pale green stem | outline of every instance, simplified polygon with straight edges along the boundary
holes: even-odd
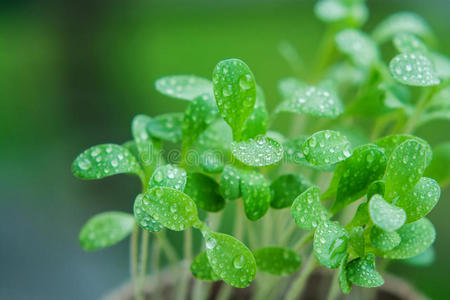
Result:
[[[136,224],[131,235],[130,242],[130,271],[134,287],[135,296],[139,295],[140,293],[139,289],[138,274],[138,240],[139,228],[137,224]]]
[[[151,264],[155,278],[156,282],[156,287],[154,293],[155,293],[155,297],[156,299],[160,299],[160,292],[161,294],[160,285],[159,269],[160,261],[161,247],[160,243],[155,241],[153,244],[151,256]]]
[[[310,275],[315,269],[317,265],[317,262],[315,257],[314,252],[312,252],[309,257],[307,262],[305,266],[301,271],[298,277],[294,280],[289,289],[285,298],[283,299],[288,300],[294,300],[299,298],[307,282],[307,280]]]
[[[299,251],[307,244],[312,240],[314,236],[314,232],[312,230],[311,232],[305,235],[294,245],[293,250],[297,252]]]
[[[339,272],[338,270],[334,270],[330,288],[328,292],[327,299],[328,300],[336,300],[339,295],[339,280],[338,282],[339,276]]]
[[[139,294],[137,295],[137,299],[144,299],[143,289],[143,285],[145,280],[146,274],[146,269],[148,261],[148,254],[149,236],[149,232],[144,230],[141,230],[141,244],[139,268],[139,277],[138,281],[139,287]]]
[[[288,245],[289,241],[291,237],[298,228],[294,221],[291,223],[290,223],[288,227],[280,237],[280,238],[279,242],[281,246]]]
[[[171,245],[167,239],[166,234],[164,229],[159,232],[154,234],[155,235],[159,242],[164,253],[168,260],[171,265],[175,265],[178,261],[178,256],[175,250],[172,245]]]
[[[177,299],[180,300],[189,298],[189,295],[187,295],[190,276],[189,264],[192,259],[192,229],[193,228],[189,227],[184,230],[184,258],[183,262],[187,265],[182,267],[186,268],[181,272],[181,280],[177,295]]]
[[[405,125],[403,129],[403,132],[408,133],[414,132],[415,126],[422,113],[426,108],[429,101],[434,93],[435,89],[429,88],[425,88],[419,100],[416,105],[416,108],[413,114],[409,119]]]

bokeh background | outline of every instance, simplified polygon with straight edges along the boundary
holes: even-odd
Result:
[[[126,242],[100,252],[86,253],[78,246],[77,237],[80,227],[91,215],[108,210],[130,211],[140,183],[133,177],[119,176],[100,181],[82,182],[72,176],[70,166],[75,156],[89,146],[107,142],[123,142],[130,139],[130,123],[134,115],[141,113],[152,115],[184,109],[185,103],[165,98],[155,92],[153,81],[162,75],[192,73],[209,78],[214,65],[220,60],[232,57],[243,58],[252,69],[260,85],[264,88],[270,110],[280,100],[275,88],[278,78],[294,75],[277,50],[280,41],[287,40],[297,47],[306,62],[312,60],[324,26],[312,14],[313,1],[245,0],[126,1],[104,0],[84,1],[2,0],[0,5],[0,299],[96,299],[128,278],[128,246]],[[389,270],[405,277],[433,299],[447,299],[450,294],[450,227],[447,222],[450,209],[447,190],[430,216],[437,229],[436,262],[432,267],[415,268],[396,263]],[[364,28],[370,30],[379,20],[396,11],[405,10],[415,11],[426,17],[439,39],[438,49],[446,55],[450,55],[450,0],[373,0],[368,3],[372,16]],[[432,145],[450,138],[450,123],[434,122],[420,129],[416,134],[427,138]]]

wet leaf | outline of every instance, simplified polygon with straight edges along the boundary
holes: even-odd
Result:
[[[350,280],[349,281],[346,268],[347,264],[347,258],[344,258],[341,263],[338,276],[338,281],[340,289],[341,290],[343,294],[348,294],[350,293],[352,288],[352,284]]]
[[[258,136],[256,138],[244,141],[232,143],[232,153],[238,160],[247,165],[252,166],[265,166],[270,165],[276,163],[282,159],[283,155],[283,148],[280,143],[268,137],[264,136]]]
[[[155,85],[156,90],[165,95],[170,97],[188,101],[192,100],[201,95],[207,93],[212,93],[212,86],[211,82],[207,79],[193,75],[170,75],[156,80]]]
[[[328,23],[345,21],[349,24],[355,26],[361,25],[367,21],[368,15],[368,9],[364,1],[352,1],[330,0],[318,0],[314,8],[314,11],[317,17],[324,22]]]
[[[412,12],[399,12],[390,16],[384,20],[378,25],[373,33],[374,38],[381,43],[389,40],[395,35],[399,33],[411,33],[424,38],[429,38],[432,34],[431,30],[429,26],[423,18],[417,14]]]
[[[333,269],[338,267],[347,255],[347,249],[349,236],[346,230],[337,222],[330,221],[326,222],[320,223],[315,232],[314,236],[313,247],[315,255],[319,263],[325,267]]]
[[[424,218],[412,223],[410,223],[405,225],[397,231],[401,238],[401,242],[397,247],[390,251],[384,253],[382,257],[393,259],[397,259],[410,258],[419,255],[431,246],[435,240],[436,234],[435,229],[432,223],[428,219]]]
[[[254,256],[256,261],[257,267],[260,271],[276,275],[288,275],[293,273],[299,269],[301,262],[301,257],[297,253],[292,250],[286,248],[278,247],[267,247],[258,249],[254,252]]]
[[[373,223],[385,231],[390,232],[394,231],[398,229],[405,223],[406,219],[406,215],[405,211],[401,208],[391,204],[385,201],[382,196],[378,195],[374,195],[370,200],[369,205],[369,213]]]
[[[148,189],[155,187],[169,187],[178,190],[182,192],[185,188],[187,179],[187,175],[185,170],[181,168],[169,164],[158,167],[153,173],[148,185]]]
[[[350,232],[349,237],[349,247],[348,252],[355,257],[361,257],[365,255],[365,245],[364,232],[364,228],[362,227],[356,227]]]
[[[321,171],[332,171],[336,165],[329,165],[317,166],[312,164],[307,161],[303,152],[303,145],[307,137],[302,137],[288,140],[283,143],[284,155],[284,159],[288,162],[305,167]]]
[[[213,151],[207,150],[200,152],[200,165],[205,172],[212,173],[218,173],[222,171],[225,165],[224,156],[225,154],[221,152],[218,150]]]
[[[268,210],[270,206],[271,196],[270,184],[265,177],[261,174],[255,171],[246,171],[241,174],[241,185],[240,185],[244,206],[244,210],[246,215],[248,219],[254,221],[264,216]]]
[[[248,139],[253,138],[257,136],[266,134],[268,128],[269,116],[266,106],[265,101],[265,97],[263,91],[258,85],[256,88],[256,100],[254,108],[251,114],[245,123],[243,128],[242,135],[243,139]]]
[[[280,103],[276,109],[276,112],[288,112],[330,118],[335,118],[343,113],[343,106],[341,101],[336,92],[332,88],[324,86],[302,86],[296,88],[289,97],[284,99],[284,101]],[[289,90],[284,93],[288,94]]]
[[[337,34],[335,38],[337,47],[339,50],[351,58],[355,65],[366,67],[368,67],[379,59],[379,54],[377,46],[370,36],[359,30],[355,29],[344,29]]]
[[[320,200],[320,189],[316,186],[311,186],[305,191],[296,198],[293,203],[291,207],[291,213],[293,217],[296,224],[303,229],[307,230],[311,230],[316,228],[320,224],[326,221],[330,216],[328,212],[322,204]]]
[[[362,226],[365,225],[370,222],[370,218],[368,208],[368,203],[364,202],[359,205],[355,214],[355,215],[351,221],[346,227],[347,230],[350,230],[358,226]]]
[[[189,173],[187,178],[187,182],[186,187],[184,192],[188,195],[193,199],[197,206],[206,211],[211,212],[217,212],[223,209],[225,205],[225,202],[219,192],[219,186],[217,182],[212,178],[208,176],[201,173]]]
[[[307,85],[296,78],[294,77],[289,77],[287,78],[279,79],[277,87],[280,94],[281,95],[283,100],[288,99],[289,99],[299,90],[304,89],[308,86]]]
[[[272,197],[271,198],[271,207],[279,209],[290,207],[297,196],[304,192],[311,184],[307,179],[302,176],[295,174],[286,174],[280,176],[274,180],[271,184]]]
[[[393,249],[399,245],[401,241],[401,239],[400,235],[396,232],[395,231],[391,232],[387,232],[376,226],[373,226],[370,231],[370,240],[372,244],[374,247],[383,251],[388,251]]]
[[[429,266],[433,264],[435,260],[435,252],[433,247],[430,247],[419,255],[406,259],[402,261],[408,264],[411,265],[418,267],[425,267]]]
[[[411,190],[417,183],[423,175],[426,165],[428,147],[424,144],[413,139],[409,139],[397,146],[390,157],[386,168],[385,179],[385,199],[390,202],[398,196],[403,195]]]
[[[359,147],[355,149],[351,157],[340,163],[344,166],[338,168],[342,173],[337,185],[336,199],[332,206],[331,211],[335,212],[339,211],[344,207],[362,197],[366,192],[369,185],[374,181],[382,178],[383,177],[387,161],[385,156],[381,149],[374,145],[367,144]]]
[[[400,33],[395,35],[393,41],[394,45],[399,52],[404,53],[411,53],[418,52],[425,53],[428,51],[426,45],[417,37],[413,34],[409,33]]]
[[[142,208],[143,207],[145,212],[149,214],[155,221],[159,222],[164,226],[175,231],[181,231],[199,222],[197,214],[197,209],[193,200],[187,195],[175,189],[167,187],[154,187],[147,191],[144,195]]]
[[[390,65],[390,69],[392,74],[395,79],[401,83],[406,85],[417,86],[430,86],[437,85],[441,82],[434,68],[433,64],[428,57],[418,52],[414,53],[403,53],[398,55],[391,60]]]
[[[240,183],[242,170],[234,166],[230,165],[226,165],[222,173],[219,185],[220,189],[220,192],[225,199],[229,200],[233,200],[238,199],[241,195],[241,190]]]
[[[197,255],[193,260],[190,267],[191,272],[193,276],[197,279],[207,281],[217,281],[221,279],[214,273],[214,272],[208,260],[207,256],[206,251],[204,251]]]
[[[336,131],[324,130],[315,133],[306,140],[303,145],[303,152],[306,158],[311,164],[320,166],[333,164],[346,159],[352,155],[350,144],[346,137]]]
[[[231,236],[225,234],[212,232],[203,232],[206,245],[206,251],[209,262],[215,274],[216,274],[228,284],[234,287],[243,288],[248,286],[253,280],[256,274],[256,262],[252,253],[243,243]]]
[[[367,254],[366,256],[353,260],[348,263],[346,268],[349,280],[354,284],[363,287],[375,287],[383,285],[384,281],[382,277],[375,269],[375,258],[374,254]]]
[[[149,133],[152,137],[171,142],[176,143],[181,141],[182,133],[182,125],[184,114],[182,113],[169,113],[165,114],[159,115],[150,120],[147,125],[147,129]]]
[[[435,52],[431,52],[433,53],[430,53],[430,57],[433,62],[436,69],[436,71],[438,75],[442,80],[446,80],[450,78],[450,58],[440,53]]]
[[[142,169],[140,167],[138,162],[128,149],[122,146],[114,144],[104,144],[100,145],[94,146],[86,150],[77,157],[73,163],[72,168],[73,174],[80,179],[98,179],[122,173],[128,173],[135,174],[139,176],[143,175]]]
[[[426,169],[425,174],[426,176],[431,177],[437,180],[441,185],[441,186],[445,186],[446,184],[450,183],[450,168],[447,167],[445,168],[441,166],[450,166],[450,142],[446,142],[438,145],[433,150],[433,159],[429,167]]]
[[[81,230],[79,236],[79,242],[83,249],[89,251],[105,248],[113,245],[119,242],[128,236],[132,232],[135,225],[135,221],[133,216],[127,213],[119,212],[105,212],[96,215],[88,220]]]
[[[163,228],[162,224],[161,224],[153,219],[150,214],[149,214],[144,210],[143,205],[143,199],[144,195],[143,194],[139,194],[136,198],[134,202],[133,210],[136,221],[140,227],[148,231],[154,232],[158,232],[159,231]]]
[[[399,207],[403,208],[406,213],[406,223],[414,222],[420,219],[425,216],[432,210],[439,200],[441,192],[440,189],[439,184],[433,179],[425,177],[422,177],[413,189],[407,193],[401,196],[395,201],[395,205]]]
[[[233,132],[233,139],[237,141],[241,140],[241,134],[245,122],[251,114],[255,105],[256,99],[256,85],[254,77],[250,69],[242,60],[236,59],[229,59],[221,61],[217,64],[213,72],[213,77],[214,95],[220,112],[225,121],[229,124]]]
[[[367,192],[367,199],[370,200],[373,196],[377,194],[383,197],[384,195],[385,189],[385,185],[383,180],[373,181],[370,185]]]

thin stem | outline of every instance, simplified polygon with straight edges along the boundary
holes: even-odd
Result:
[[[315,269],[317,265],[317,261],[316,260],[313,252],[312,252],[309,257],[307,262],[304,268],[300,273],[298,277],[294,280],[285,298],[283,299],[288,300],[293,300],[298,299],[304,288],[306,283],[309,276]]]
[[[177,299],[180,299],[179,300],[188,298],[188,295],[186,295],[188,291],[188,286],[190,277],[189,270],[189,263],[192,259],[192,229],[193,228],[189,227],[184,230],[184,256],[183,265],[184,269],[181,273],[181,280],[180,287],[177,294]]]
[[[141,230],[141,248],[140,252],[139,273],[139,293],[140,294],[136,295],[138,299],[144,299],[143,290],[143,286],[145,279],[147,271],[148,256],[149,236],[149,232],[145,230]]]
[[[134,283],[134,287],[135,293],[136,296],[140,294],[138,278],[138,262],[137,264],[138,256],[138,240],[139,228],[137,224],[136,224],[131,235],[130,242],[130,271],[133,283]]]
[[[339,276],[339,272],[338,270],[334,270],[334,271],[330,288],[327,296],[327,300],[336,300],[339,294],[339,280],[338,282]]]
[[[154,234],[155,235],[159,242],[163,251],[169,262],[172,266],[178,262],[178,256],[175,250],[172,245],[171,245],[167,239],[166,234],[164,229],[159,232]]]
[[[160,262],[161,247],[160,243],[155,241],[153,244],[151,256],[151,266],[153,270],[153,273],[156,279],[156,288],[154,292],[155,293],[155,297],[156,299],[160,299],[160,291],[161,293],[160,286],[159,268]]]
[[[280,246],[286,245],[288,244],[291,237],[298,228],[294,221],[293,222],[289,224],[289,226],[280,237]]]
[[[312,240],[314,236],[314,232],[312,230],[311,232],[305,235],[294,245],[293,250],[297,252],[299,251],[307,244]]]
[[[429,88],[425,88],[422,93],[421,97],[417,103],[416,108],[413,114],[409,119],[402,130],[406,133],[410,133],[414,131],[415,127],[416,124],[420,116],[427,106],[428,103],[432,96],[436,90],[436,89]]]

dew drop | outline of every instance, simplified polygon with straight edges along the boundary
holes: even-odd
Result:
[[[236,269],[241,269],[243,267],[244,263],[244,257],[243,255],[239,255],[235,257],[233,261],[233,264]]]

